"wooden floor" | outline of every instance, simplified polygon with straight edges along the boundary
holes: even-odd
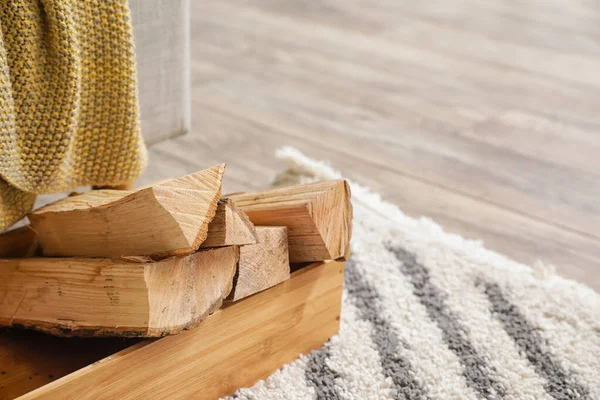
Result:
[[[283,145],[293,145],[312,158],[327,160],[350,178],[373,188],[412,216],[425,215],[467,238],[483,239],[485,246],[532,265],[536,260],[555,265],[562,275],[582,281],[600,291],[600,3],[595,0],[487,0],[435,0],[423,2],[404,0],[317,0],[313,1],[291,0],[191,1],[192,5],[193,134],[156,145],[151,151],[151,167],[141,183],[187,173],[226,160],[228,166],[225,191],[263,189],[282,167],[274,157],[274,150]]]

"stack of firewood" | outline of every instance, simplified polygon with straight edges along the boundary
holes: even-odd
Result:
[[[0,235],[0,325],[35,329],[63,336],[103,336],[152,337],[174,334],[193,327],[227,301],[237,301],[287,280],[290,276],[290,265],[348,258],[352,213],[348,183],[342,180],[326,181],[269,190],[264,192],[236,194],[222,197],[222,181],[225,168],[223,164],[206,170],[137,190],[97,190],[70,196],[36,210],[29,214],[30,225]]]

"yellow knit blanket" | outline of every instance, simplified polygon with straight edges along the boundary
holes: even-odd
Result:
[[[36,194],[67,191],[81,185],[114,185],[132,181],[141,173],[146,163],[146,151],[140,134],[133,38],[127,0],[1,0],[0,5],[0,231],[4,230],[24,216],[32,208]]]

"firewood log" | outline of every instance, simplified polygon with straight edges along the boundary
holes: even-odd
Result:
[[[345,260],[349,255],[349,245],[352,229],[352,207],[350,201],[350,191],[348,183],[343,180],[332,180],[273,189],[257,193],[232,194],[228,196],[234,203],[246,213],[251,221],[257,226],[286,226],[288,230],[289,250],[290,262],[308,262],[335,259]]]
[[[215,214],[221,193],[221,186],[225,165],[221,164],[212,168],[135,191],[123,190],[99,190],[65,198],[29,213],[31,227],[37,232],[43,256],[113,257],[147,255],[158,258],[176,255],[181,256],[195,251],[206,238],[209,224]]]
[[[0,260],[0,326],[21,327],[39,330],[61,336],[101,336],[154,337],[177,333],[195,326],[206,316],[218,308],[230,292],[239,256],[239,247],[231,246],[199,251],[181,258],[177,257],[156,261],[143,257],[133,257],[125,259],[81,258],[29,258]]]
[[[240,259],[238,265],[238,270],[235,277],[232,290],[227,300],[236,301],[269,288],[290,278],[290,267],[289,263],[287,229],[286,227],[255,227],[259,242],[250,245],[242,246],[240,250]]]

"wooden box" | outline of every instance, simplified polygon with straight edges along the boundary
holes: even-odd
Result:
[[[339,330],[344,263],[333,261],[312,264],[295,271],[289,280],[277,286],[237,302],[228,304],[208,318],[195,329],[176,335],[151,340],[129,339],[72,338],[65,339],[34,332],[12,330],[0,332],[0,399],[130,399],[215,399],[233,393],[237,388],[250,386],[302,354],[318,348]]]

